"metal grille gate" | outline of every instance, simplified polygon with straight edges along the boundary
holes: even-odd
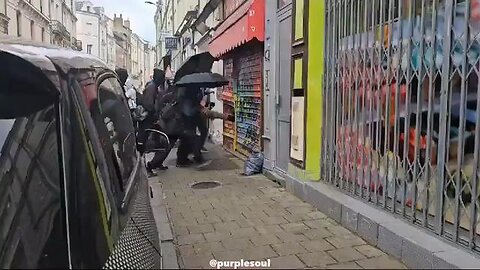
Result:
[[[322,139],[322,179],[349,193],[403,217],[444,237],[479,252],[479,204],[480,98],[478,94],[480,86],[480,0],[327,0],[326,23],[326,39],[323,120],[325,124]]]

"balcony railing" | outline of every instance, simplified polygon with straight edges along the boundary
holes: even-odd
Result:
[[[70,33],[69,32],[66,28],[61,22],[56,20],[52,20],[50,24],[51,30],[54,35],[59,35],[63,37],[70,37]]]
[[[81,51],[82,49],[82,41],[80,40],[78,40],[74,37],[72,37],[71,43],[71,47],[75,50]]]

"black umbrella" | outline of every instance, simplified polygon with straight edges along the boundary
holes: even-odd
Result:
[[[213,88],[223,86],[228,84],[230,82],[226,78],[217,73],[203,72],[201,73],[195,73],[183,76],[180,80],[175,83],[176,86],[183,87],[192,87],[209,88]]]
[[[175,72],[174,82],[176,82],[186,75],[194,73],[206,72],[210,72],[213,64],[217,60],[208,52],[198,54],[194,55],[188,58],[180,68]]]

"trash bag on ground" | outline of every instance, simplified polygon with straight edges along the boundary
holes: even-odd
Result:
[[[259,152],[260,153],[254,153],[249,156],[244,165],[244,170],[243,175],[248,176],[260,173],[262,173],[263,167],[264,157],[263,153]]]

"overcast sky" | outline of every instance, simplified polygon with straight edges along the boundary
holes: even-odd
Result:
[[[155,26],[154,21],[155,7],[154,5],[146,4],[144,0],[90,0],[94,6],[103,6],[107,15],[113,19],[115,13],[118,17],[121,12],[124,19],[130,19],[131,23],[131,27],[134,32],[141,37],[152,44],[156,43],[155,42]]]

